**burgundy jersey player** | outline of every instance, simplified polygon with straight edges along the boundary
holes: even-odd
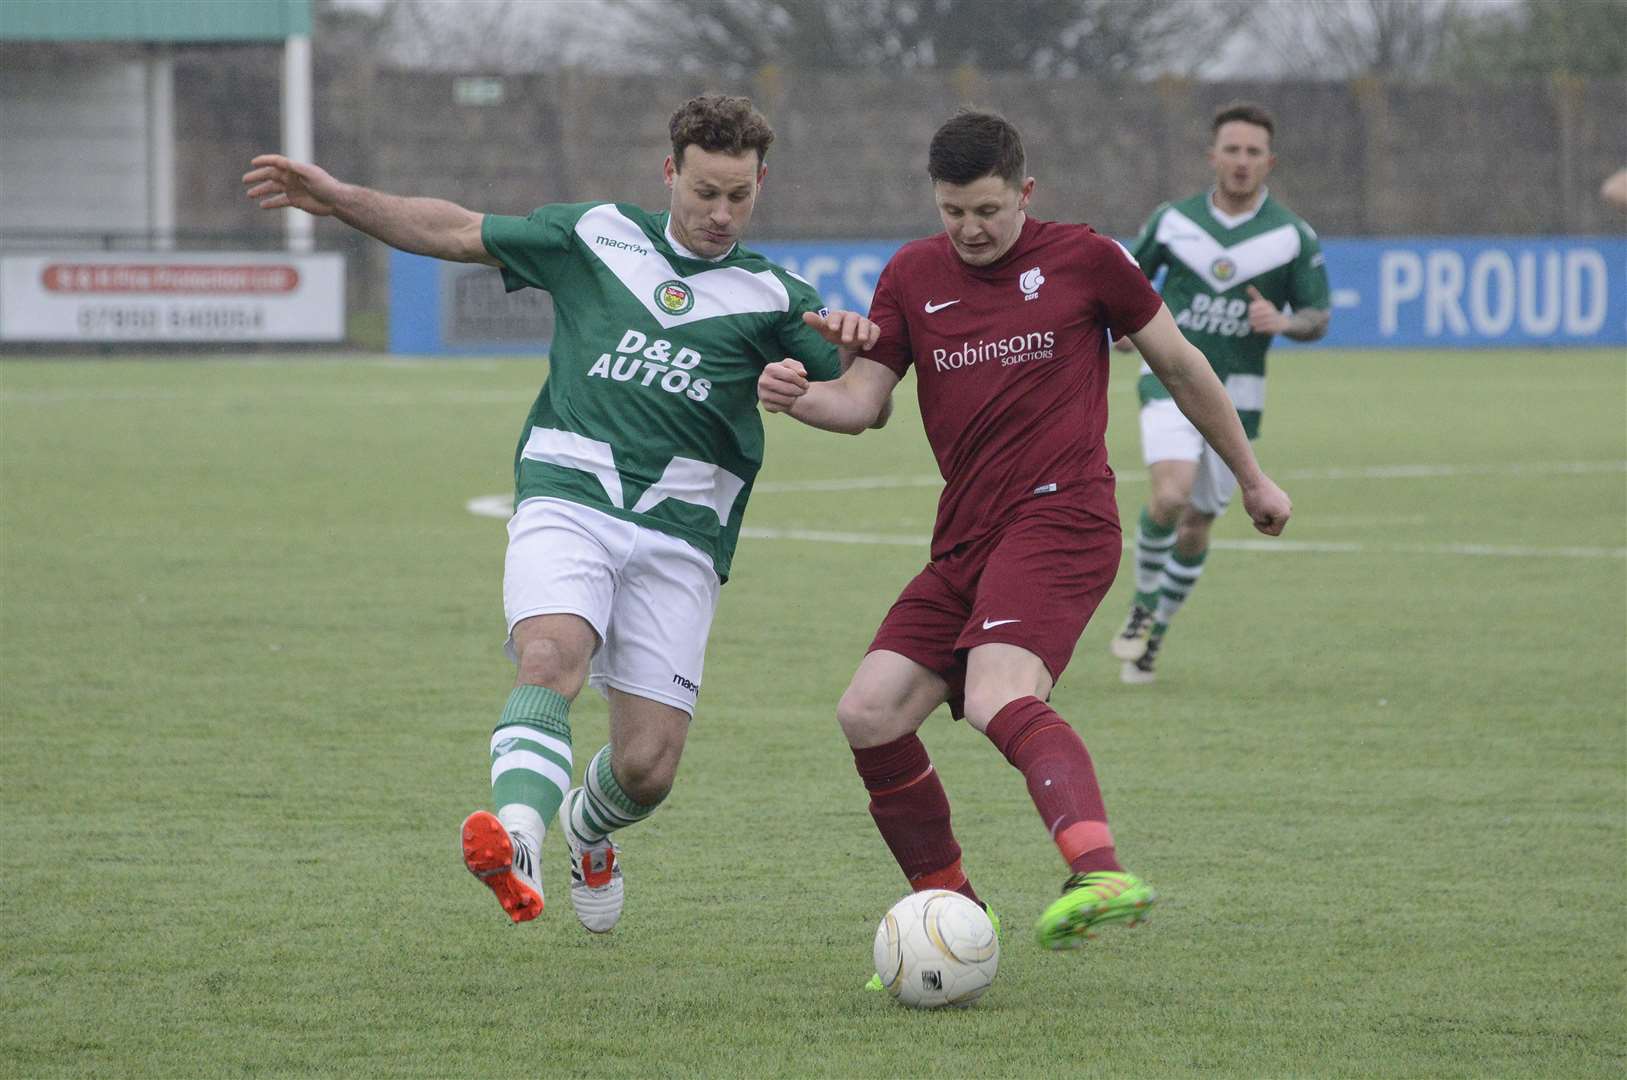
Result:
[[[1036,937],[1051,949],[1075,946],[1102,924],[1139,922],[1156,893],[1120,865],[1091,760],[1077,733],[1046,703],[1092,613],[1113,582],[1123,547],[1105,445],[1109,335],[1130,337],[1179,406],[1237,475],[1244,504],[1260,531],[1276,536],[1290,516],[1289,498],[1259,469],[1230,400],[1201,352],[1183,338],[1169,312],[1123,247],[1086,226],[1036,220],[1025,214],[1036,182],[1027,175],[1019,133],[993,114],[964,112],[941,127],[930,145],[928,169],[945,233],[903,246],[879,278],[867,328],[851,315],[831,315],[828,329],[853,338],[865,353],[835,382],[810,383],[795,359],[768,366],[758,382],[763,406],[827,430],[856,433],[884,418],[893,387],[913,365],[925,431],[945,479],[927,566],[908,583],[885,618],[836,710],[870,797],[870,814],[913,888],[950,888],[976,900],[950,826],[950,807],[916,730],[940,703],[985,735],[1023,775],[1038,813],[1071,870],[1061,896],[1038,919]]]

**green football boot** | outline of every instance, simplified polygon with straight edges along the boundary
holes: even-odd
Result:
[[[998,940],[1001,932],[1001,924],[1000,917],[992,908],[985,904],[984,909],[992,924]],[[885,988],[879,973],[873,975],[864,986],[864,990],[880,992]]]
[[[1044,948],[1056,950],[1081,947],[1086,940],[1095,936],[1095,929],[1104,925],[1121,922],[1133,927],[1144,921],[1147,911],[1158,897],[1147,883],[1130,873],[1101,871],[1074,875],[1064,883],[1062,896],[1046,909],[1034,927],[1036,940]]]

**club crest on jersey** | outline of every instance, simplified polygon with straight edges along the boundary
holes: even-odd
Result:
[[[677,280],[668,280],[659,285],[653,296],[657,303],[664,311],[674,316],[686,314],[694,307],[694,297],[690,287]]]
[[[1023,293],[1025,300],[1036,300],[1038,290],[1045,280],[1039,267],[1035,267],[1023,272],[1019,279],[1019,286]]]
[[[1235,275],[1238,268],[1233,260],[1222,255],[1211,264],[1211,274],[1217,281],[1224,282],[1230,281]]]

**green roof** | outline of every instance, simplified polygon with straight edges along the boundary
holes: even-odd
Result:
[[[268,41],[311,32],[313,0],[0,0],[0,41],[197,42]]]

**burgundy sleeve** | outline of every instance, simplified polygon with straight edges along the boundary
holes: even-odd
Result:
[[[878,279],[868,317],[877,324],[880,334],[876,345],[864,354],[868,358],[887,367],[902,379],[912,363],[908,326],[901,300],[897,294],[897,255],[887,263]]]
[[[1096,286],[1104,320],[1115,338],[1138,332],[1152,320],[1162,304],[1162,299],[1127,250],[1115,240],[1097,235],[1088,239],[1096,249],[1096,272],[1093,276]]]

